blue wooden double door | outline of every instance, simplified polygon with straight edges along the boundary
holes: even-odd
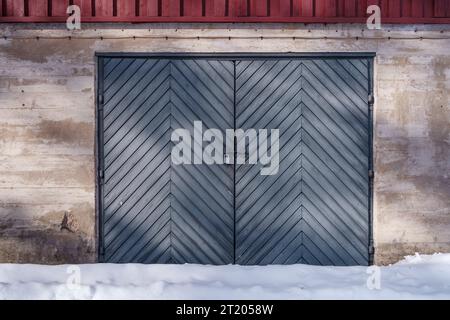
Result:
[[[99,58],[98,109],[99,126],[100,250],[102,260],[107,262],[231,264],[254,265],[301,263],[319,265],[369,265],[370,205],[370,191],[371,123],[368,97],[371,92],[371,57],[279,57],[128,56],[104,56]],[[175,164],[171,156],[174,146],[173,133],[178,129],[187,130],[193,137],[190,143],[193,150],[204,150],[210,142],[194,138],[203,136],[209,128],[223,134],[224,163],[205,163],[198,152],[190,153],[191,164]],[[269,133],[267,155],[277,160],[277,169],[271,174],[261,174],[263,163],[248,161],[265,155],[251,147],[253,140],[261,141],[260,128]],[[254,130],[256,136],[250,134],[244,138],[245,152],[239,155],[236,138],[231,143],[235,147],[232,154],[227,154],[225,132],[230,129]],[[273,129],[278,130],[278,147],[272,150],[270,135]],[[244,157],[245,163],[235,161],[239,157]]]

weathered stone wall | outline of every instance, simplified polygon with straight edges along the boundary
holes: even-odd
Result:
[[[306,26],[302,25],[120,25],[83,25],[83,31],[70,32],[53,25],[5,25],[0,25],[0,194],[0,262],[69,263],[91,262],[96,260],[95,167],[95,52],[376,52],[374,85],[376,96],[374,125],[375,165],[374,232],[377,264],[394,262],[404,255],[413,253],[450,252],[450,26],[386,26],[380,31],[371,31],[357,25]],[[75,227],[62,228],[64,215],[70,211]]]

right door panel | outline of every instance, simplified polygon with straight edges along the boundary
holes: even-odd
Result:
[[[367,265],[369,261],[369,190],[370,124],[368,104],[369,86],[369,59],[320,58],[305,60],[244,60],[236,62],[236,127],[244,129],[279,129],[279,169],[276,174],[264,176],[260,174],[261,165],[236,165],[235,262],[239,264],[283,264],[302,263],[322,265]]]

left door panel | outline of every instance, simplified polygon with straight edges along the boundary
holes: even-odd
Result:
[[[174,130],[180,128],[188,130],[194,137],[194,121],[201,121],[203,131],[214,128],[223,132],[229,128],[233,128],[234,114],[233,96],[234,92],[234,64],[230,61],[214,61],[190,59],[115,58],[100,58],[99,94],[103,96],[103,103],[99,105],[100,137],[99,153],[104,176],[100,194],[102,198],[101,245],[103,249],[103,260],[107,262],[233,264],[233,240],[234,236],[233,207],[233,166],[211,165],[174,165],[171,160],[171,135]],[[203,149],[207,143],[201,142],[202,146],[198,150]]]

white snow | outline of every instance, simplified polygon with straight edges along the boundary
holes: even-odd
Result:
[[[325,267],[302,265],[276,266],[238,266],[234,265],[222,266],[182,265],[98,264],[72,266],[66,265],[54,266],[34,265],[0,264],[0,299],[450,299],[450,254],[421,255],[415,254],[394,265],[383,267]],[[377,289],[377,279],[379,279],[379,289]]]

